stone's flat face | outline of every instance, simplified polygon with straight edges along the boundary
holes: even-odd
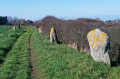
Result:
[[[109,44],[109,40],[107,34],[98,29],[96,29],[91,31],[90,31],[87,36],[90,47],[91,53],[91,55],[95,61],[101,61],[105,62],[105,63],[110,65],[110,60],[108,52],[109,48],[108,44],[109,46],[108,42]]]
[[[18,25],[18,29],[20,29],[20,25]]]
[[[90,47],[93,48],[97,48],[103,46],[105,46],[107,42],[106,43],[108,36],[104,33],[99,30],[100,29],[95,29],[97,30],[94,30],[90,32],[89,31],[88,37],[89,39],[88,40],[90,44]]]
[[[22,28],[22,25],[20,25],[20,28]]]
[[[50,42],[57,42],[56,33],[54,29],[55,28],[51,28],[50,35]]]
[[[51,29],[50,35],[51,37],[54,32],[54,28],[51,28]]]

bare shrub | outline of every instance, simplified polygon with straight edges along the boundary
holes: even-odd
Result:
[[[39,20],[37,24],[40,28],[40,26],[44,26],[42,28],[44,34],[49,35],[50,31],[50,27],[51,29],[52,27],[56,29],[56,30],[58,41],[63,43],[69,45],[77,44],[77,49],[80,50],[88,52],[90,51],[88,42],[87,37],[88,32],[92,30],[97,28],[100,29],[108,35],[110,39],[110,56],[111,56],[113,60],[118,61],[118,59],[120,59],[119,55],[120,53],[120,24],[119,22],[117,23],[113,21],[109,21],[103,22],[98,19],[87,19],[83,18],[79,19],[81,18],[74,20],[67,20],[59,19],[53,16],[48,16],[44,18],[40,21]]]

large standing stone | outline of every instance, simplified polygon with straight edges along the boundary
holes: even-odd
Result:
[[[54,28],[51,28],[50,35],[50,42],[57,42],[57,40],[56,33]]]
[[[95,61],[102,61],[107,64],[110,65],[111,65],[110,59],[108,51],[110,47],[110,44],[107,34],[98,29],[97,29],[90,31],[87,36],[87,38],[89,42],[90,47],[91,55]]]

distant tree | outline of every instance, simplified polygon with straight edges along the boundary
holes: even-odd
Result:
[[[11,25],[10,22],[12,21],[12,17],[10,16],[7,17],[8,23],[10,25]]]
[[[118,19],[118,22],[120,22],[120,19]]]
[[[96,17],[98,18],[95,18],[95,20],[100,21],[100,18]]]
[[[20,22],[22,25],[25,25],[26,22],[25,19],[21,19]]]
[[[4,25],[8,23],[7,16],[0,16],[0,25]]]
[[[0,25],[2,25],[2,16],[0,16]]]
[[[29,25],[33,24],[33,21],[31,20],[27,20],[27,24]]]
[[[16,17],[10,17],[6,18],[8,19],[8,24],[11,25],[16,25],[20,24],[20,20]]]
[[[18,24],[27,25],[32,25],[33,23],[33,21],[31,20],[20,19],[16,17],[6,16],[0,16],[0,25],[20,25]]]

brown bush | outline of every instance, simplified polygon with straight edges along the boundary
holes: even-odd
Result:
[[[74,20],[67,20],[59,19],[55,17],[51,16],[46,16],[48,17],[43,18],[40,22],[39,26],[43,26],[42,31],[43,29],[43,33],[46,33],[44,34],[49,35],[50,31],[50,28],[53,27],[55,28],[57,35],[58,41],[64,43],[64,44],[73,45],[75,43],[77,46],[79,50],[81,50],[89,52],[89,46],[88,42],[87,37],[88,32],[94,29],[98,28],[102,30],[103,32],[107,33],[110,39],[110,56],[112,57],[112,61],[114,58],[114,61],[118,61],[120,52],[120,23],[116,23],[111,21],[112,22],[104,22],[100,21],[97,19],[83,19],[85,18],[79,19],[81,18]]]

